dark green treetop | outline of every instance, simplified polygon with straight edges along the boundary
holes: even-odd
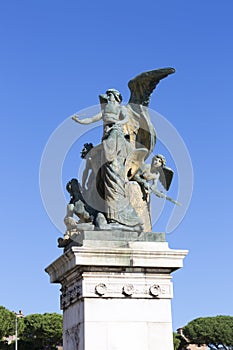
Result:
[[[11,335],[13,335],[15,331],[15,314],[4,307],[2,306],[0,306],[0,340],[2,340],[2,338]]]
[[[20,339],[19,346],[19,350],[23,349],[24,350],[30,349],[31,350],[56,349],[56,346],[62,344],[62,315],[55,313],[46,313],[44,314],[33,314],[29,315],[24,318],[24,328],[20,335],[19,333]]]
[[[216,316],[214,317],[204,317],[195,319],[187,324],[183,329],[183,333],[185,337],[189,340],[189,342],[194,344],[201,345],[206,344],[209,348],[214,349],[218,349],[233,350],[233,316]]]

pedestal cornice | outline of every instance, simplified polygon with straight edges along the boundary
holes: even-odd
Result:
[[[188,252],[187,250],[180,250],[170,249],[167,242],[164,241],[163,237],[156,240],[158,234],[154,233],[149,236],[144,235],[137,240],[133,236],[134,240],[130,241],[130,236],[124,241],[124,234],[121,233],[121,240],[117,240],[116,235],[110,239],[105,231],[100,231],[97,238],[92,234],[83,232],[78,246],[72,246],[68,249],[56,260],[46,268],[46,272],[50,275],[50,279],[51,283],[59,283],[71,273],[73,269],[79,268],[82,272],[86,270],[99,272],[104,271],[119,271],[119,270],[131,272],[163,272],[170,273],[182,267],[184,258]]]

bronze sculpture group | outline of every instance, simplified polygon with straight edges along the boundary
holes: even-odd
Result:
[[[68,182],[67,189],[70,194],[70,202],[67,207],[67,214],[64,220],[67,229],[64,239],[60,240],[60,246],[65,246],[71,240],[73,235],[83,230],[121,230],[141,232],[151,232],[150,205],[150,193],[154,193],[156,196],[168,199],[174,203],[179,204],[158,190],[158,180],[167,191],[172,183],[173,171],[167,167],[165,157],[159,154],[153,157],[151,164],[144,163],[152,152],[156,142],[156,135],[154,127],[151,122],[148,108],[151,94],[160,80],[175,72],[174,68],[165,68],[142,73],[128,83],[131,93],[129,101],[125,106],[121,105],[122,99],[120,92],[115,89],[108,89],[105,94],[99,96],[101,107],[101,112],[90,118],[80,119],[77,114],[71,118],[76,122],[82,124],[89,124],[103,119],[103,134],[101,143],[94,147],[91,142],[85,144],[81,154],[86,163],[81,182],[74,178]]]

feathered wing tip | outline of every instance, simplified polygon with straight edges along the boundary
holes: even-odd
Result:
[[[142,73],[137,76],[129,81],[128,86],[129,88],[131,93],[130,98],[128,103],[133,104],[139,104],[148,107],[150,99],[150,97],[153,91],[161,80],[171,74],[175,73],[175,69],[170,67],[166,68],[163,68]]]
[[[126,123],[126,128],[131,129],[134,124],[135,128],[131,134],[135,135],[132,143],[136,141],[135,145],[137,149],[138,148],[145,147],[148,151],[148,152],[145,158],[146,160],[153,150],[156,142],[156,133],[148,112],[148,107],[151,95],[160,80],[175,72],[175,68],[167,67],[169,68],[164,68],[150,71],[142,73],[137,76],[129,81],[128,86],[131,93],[129,101],[126,107],[128,109],[130,118],[128,125]]]

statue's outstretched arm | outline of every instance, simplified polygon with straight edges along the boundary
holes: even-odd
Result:
[[[98,113],[98,114],[94,116],[89,118],[85,118],[80,120],[78,116],[79,115],[76,115],[72,116],[72,119],[76,122],[82,124],[90,124],[98,121],[102,119],[102,112]]]

